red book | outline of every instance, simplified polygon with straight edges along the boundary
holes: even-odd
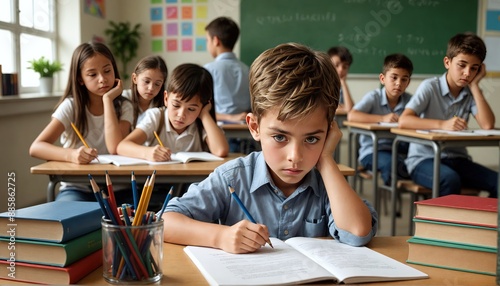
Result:
[[[415,202],[417,208],[415,218],[422,219],[473,225],[497,228],[498,224],[498,199],[494,198],[487,198],[474,196],[458,195],[449,195],[441,197],[425,200]]]
[[[0,260],[0,279],[5,279],[19,281],[42,284],[66,284],[64,285],[74,284],[102,265],[102,249],[101,249],[73,263],[66,267],[59,267],[46,265],[17,262],[12,263],[10,260]]]

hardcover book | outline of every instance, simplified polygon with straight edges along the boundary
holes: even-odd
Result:
[[[415,226],[415,232],[414,237],[419,238],[436,240],[446,242],[458,243],[476,246],[491,247],[489,248],[497,249],[497,240],[498,232],[497,228],[486,227],[467,224],[461,224],[419,219],[413,219]]]
[[[498,199],[494,198],[487,198],[474,196],[460,195],[449,195],[415,202],[416,206],[416,213],[415,218],[448,222],[455,223],[476,225],[494,228],[497,228],[498,224],[497,219],[498,203]]]
[[[13,266],[10,261],[0,260],[0,278],[3,279],[41,284],[46,284],[67,285],[76,283],[90,273],[101,266],[103,261],[101,249],[85,257],[66,267],[60,267],[20,262],[16,262]]]
[[[69,201],[54,201],[19,209],[14,212],[8,212],[0,213],[0,237],[14,237],[17,239],[26,239],[55,242],[57,243],[66,242],[82,235],[96,230],[101,228],[101,222],[102,212],[97,202]]]
[[[207,280],[210,285],[285,285],[323,281],[350,283],[355,283],[420,279],[428,278],[427,274],[370,249],[365,247],[353,247],[331,239],[325,239],[301,237],[295,237],[284,241],[275,238],[271,238],[274,248],[264,247],[254,253],[246,254],[232,254],[219,249],[191,246],[186,246],[184,250]]]
[[[107,154],[98,156],[99,162],[96,160],[94,160],[90,163],[105,164],[113,164],[117,166],[142,165],[157,165],[172,164],[187,163],[193,161],[221,161],[225,159],[214,155],[208,152],[178,152],[171,154],[171,161],[163,161],[159,162],[130,157],[119,155],[112,155]]]
[[[497,250],[492,248],[483,247],[441,242],[437,241],[412,237],[408,240],[409,246],[409,252],[407,262],[421,265],[448,269],[496,276],[496,270]]]
[[[0,259],[4,260],[8,260],[12,257],[11,254],[15,254],[14,257],[16,261],[37,264],[51,265],[60,267],[64,267],[75,262],[80,259],[102,248],[102,231],[99,229],[71,240],[65,243],[56,243],[32,240],[16,239],[14,243],[8,238],[0,238]]]

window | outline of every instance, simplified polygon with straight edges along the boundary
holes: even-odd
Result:
[[[3,73],[18,73],[19,83],[19,89],[21,93],[36,92],[39,85],[39,75],[28,68],[30,60],[44,56],[51,60],[56,59],[55,0],[0,0],[2,8],[0,10],[0,44],[0,63]]]

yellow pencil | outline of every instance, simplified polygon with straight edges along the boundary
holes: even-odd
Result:
[[[154,134],[157,140],[158,141],[160,146],[163,147],[164,147],[164,146],[159,136],[155,130],[154,133]]]
[[[73,122],[71,122],[71,125],[77,135],[86,148],[90,148],[88,144],[86,142],[84,138],[77,128]],[[100,162],[98,158],[96,156],[96,160],[99,162]]]
[[[85,147],[90,148],[88,144],[86,142],[82,135],[74,124],[75,123],[71,122],[71,125],[77,135],[84,145]]]

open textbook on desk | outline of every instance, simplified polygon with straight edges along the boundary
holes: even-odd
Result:
[[[158,162],[118,155],[114,155],[108,154],[98,156],[99,162],[96,160],[94,160],[90,163],[101,164],[113,164],[117,166],[142,165],[157,165],[174,164],[185,163],[193,161],[221,161],[225,159],[214,155],[208,152],[178,152],[171,154],[171,161],[166,161]]]
[[[465,136],[496,136],[500,135],[500,130],[496,129],[488,129],[490,130],[482,129],[469,129],[465,130],[455,131],[436,129],[433,129],[431,130],[416,130],[417,133],[425,134],[434,133],[439,133],[452,135]]]
[[[320,281],[333,281],[339,283],[356,283],[385,281],[408,280],[428,278],[428,275],[405,264],[365,247],[353,247],[331,239],[297,237],[282,241],[276,238],[271,238],[274,249],[266,246],[254,253],[244,254],[233,254],[217,249],[193,246],[188,246],[183,249],[211,285],[280,285],[315,282]]]

